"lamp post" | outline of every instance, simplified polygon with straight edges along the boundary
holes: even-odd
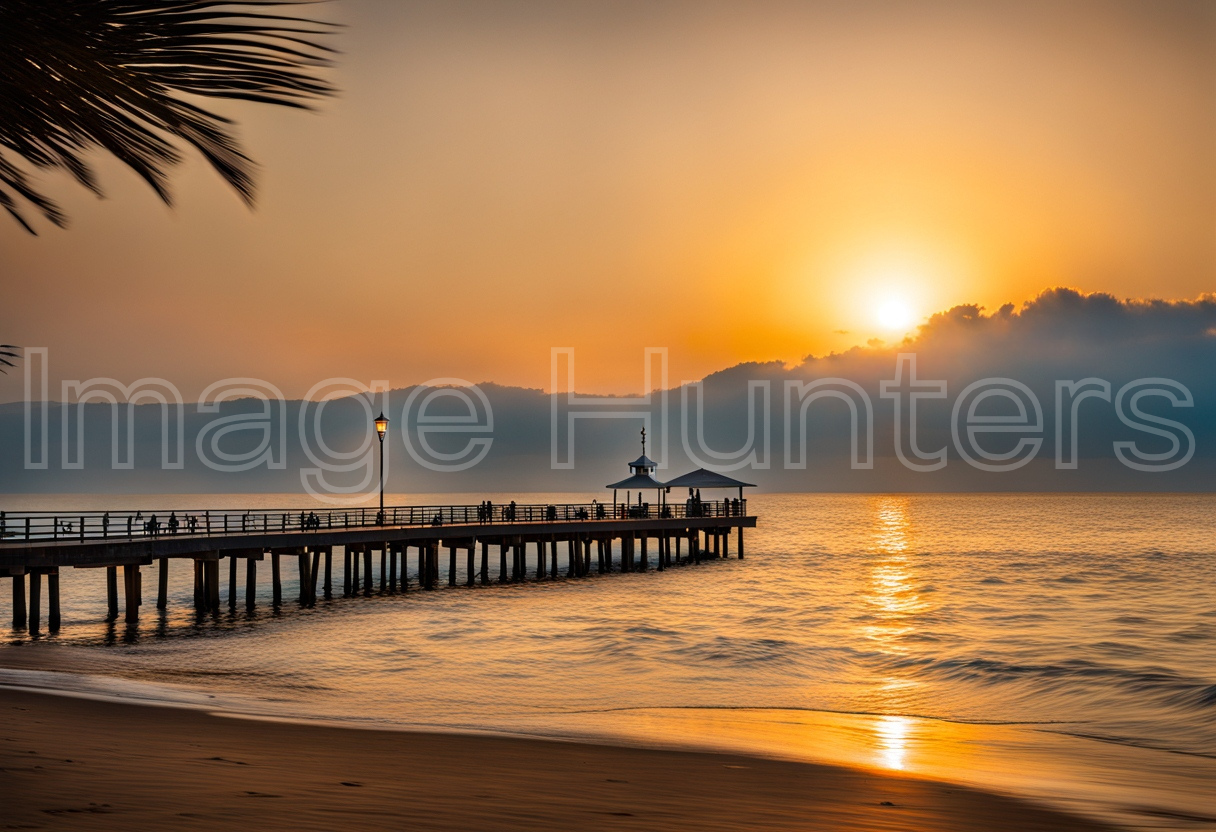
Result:
[[[381,526],[384,521],[384,440],[388,427],[389,421],[382,412],[374,421],[374,425],[379,439],[379,475],[380,479],[379,486],[379,508],[378,521]]]

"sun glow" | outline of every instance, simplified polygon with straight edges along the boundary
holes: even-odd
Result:
[[[905,331],[911,328],[916,319],[915,313],[911,307],[904,299],[897,297],[888,297],[879,303],[874,311],[875,320],[884,330],[893,331]]]

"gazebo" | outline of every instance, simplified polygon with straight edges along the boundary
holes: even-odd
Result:
[[[670,488],[685,488],[694,489],[699,493],[700,488],[713,489],[737,489],[741,514],[744,503],[743,488],[748,487],[757,487],[753,484],[744,482],[714,471],[701,468],[692,472],[685,474],[667,482],[666,486]]]
[[[663,503],[662,496],[668,485],[658,481],[654,478],[654,474],[657,469],[657,463],[647,457],[645,453],[645,428],[641,430],[642,442],[642,456],[627,465],[632,475],[625,479],[605,486],[613,489],[613,497],[614,511],[617,504],[617,490],[627,490],[627,504],[632,505],[628,491],[636,490],[641,491],[655,489],[658,503]],[[642,497],[639,493],[639,505]]]

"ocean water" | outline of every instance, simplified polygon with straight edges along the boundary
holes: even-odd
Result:
[[[269,610],[268,566],[263,563],[261,605],[249,616],[242,601],[235,613],[196,620],[189,569],[170,570],[170,610],[160,615],[154,608],[155,567],[145,568],[143,619],[136,628],[104,623],[104,572],[70,569],[63,574],[64,626],[55,637],[12,633],[0,653],[0,665],[60,667],[79,673],[71,679],[23,670],[0,671],[0,683],[71,688],[95,694],[167,700],[245,714],[446,730],[483,730],[661,745],[706,747],[858,765],[960,781],[1029,796],[1140,828],[1216,829],[1216,497],[1209,495],[874,495],[770,494],[750,498],[760,526],[747,532],[747,559],[727,560],[651,573],[319,602],[315,609]],[[299,499],[276,495],[208,497],[9,497],[0,498],[0,508],[177,508],[200,505],[303,505]],[[390,502],[477,502],[485,496],[401,495]],[[294,597],[294,559],[285,558],[285,599]],[[584,499],[586,495],[527,495],[528,502]],[[0,594],[0,620],[10,620],[7,586]]]

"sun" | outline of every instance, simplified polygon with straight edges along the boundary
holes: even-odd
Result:
[[[916,319],[915,313],[911,307],[904,299],[897,297],[888,297],[878,303],[874,310],[874,316],[879,326],[888,331],[905,331],[911,328]]]

